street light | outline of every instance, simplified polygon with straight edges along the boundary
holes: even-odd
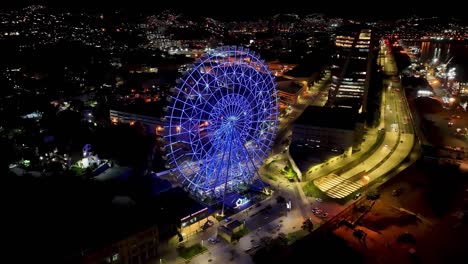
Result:
[[[368,185],[370,181],[370,177],[368,175],[364,175],[362,178],[365,183],[365,195],[367,195],[368,187]]]

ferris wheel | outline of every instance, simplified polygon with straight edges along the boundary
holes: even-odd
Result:
[[[224,47],[211,51],[196,61],[177,83],[168,109],[166,135],[168,164],[175,170],[178,180],[190,191],[201,196],[218,196],[226,192],[234,191],[252,182],[259,167],[267,155],[273,143],[278,122],[278,100],[274,79],[267,66],[255,53],[241,47]]]

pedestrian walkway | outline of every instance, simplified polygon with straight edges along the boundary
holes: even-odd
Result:
[[[349,179],[343,179],[338,176],[334,174],[330,174],[321,178],[314,182],[321,190],[327,193],[330,197],[335,198],[339,193],[343,192],[347,192],[352,193],[357,190],[363,187],[363,183],[357,181],[353,181]]]

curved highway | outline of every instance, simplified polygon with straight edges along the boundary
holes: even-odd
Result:
[[[384,140],[373,154],[358,165],[340,174],[330,174],[314,180],[314,184],[321,190],[329,196],[333,198],[343,198],[348,196],[396,167],[409,155],[414,144],[415,137],[410,114],[397,72],[396,64],[393,57],[386,46],[381,46],[378,63],[382,66],[387,77],[384,81],[382,106],[381,127],[385,133]]]

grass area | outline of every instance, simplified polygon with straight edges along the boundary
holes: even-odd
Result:
[[[306,236],[309,232],[306,231],[301,229],[302,230],[300,230],[287,234],[286,237],[288,241],[288,244],[292,244],[298,240]]]
[[[227,216],[222,216],[218,214],[215,214],[214,216],[217,221],[220,222],[224,221],[225,220]]]
[[[303,186],[303,190],[305,195],[311,197],[315,197],[324,199],[328,197],[317,187],[315,185],[313,182],[314,181],[310,181],[305,185]]]
[[[81,168],[78,166],[72,165],[74,166],[71,166],[70,170],[74,172],[75,172],[76,175],[79,176],[83,175],[85,171],[85,170]]]
[[[281,174],[285,176],[289,181],[294,181],[296,177],[297,179],[297,174],[292,168],[292,166],[289,160],[288,161],[288,165],[285,166],[281,172]]]
[[[178,248],[178,252],[181,257],[188,260],[192,259],[193,257],[206,251],[207,251],[207,248],[203,246],[199,243],[198,243],[196,244],[195,244],[190,247],[183,247]]]
[[[375,143],[372,145],[368,152],[368,153],[372,153],[377,149],[378,149],[383,142],[385,137],[385,133],[378,133],[377,136]]]
[[[234,234],[233,235],[232,240],[238,240],[242,237],[249,233],[251,231],[246,227],[244,227],[244,228]]]

